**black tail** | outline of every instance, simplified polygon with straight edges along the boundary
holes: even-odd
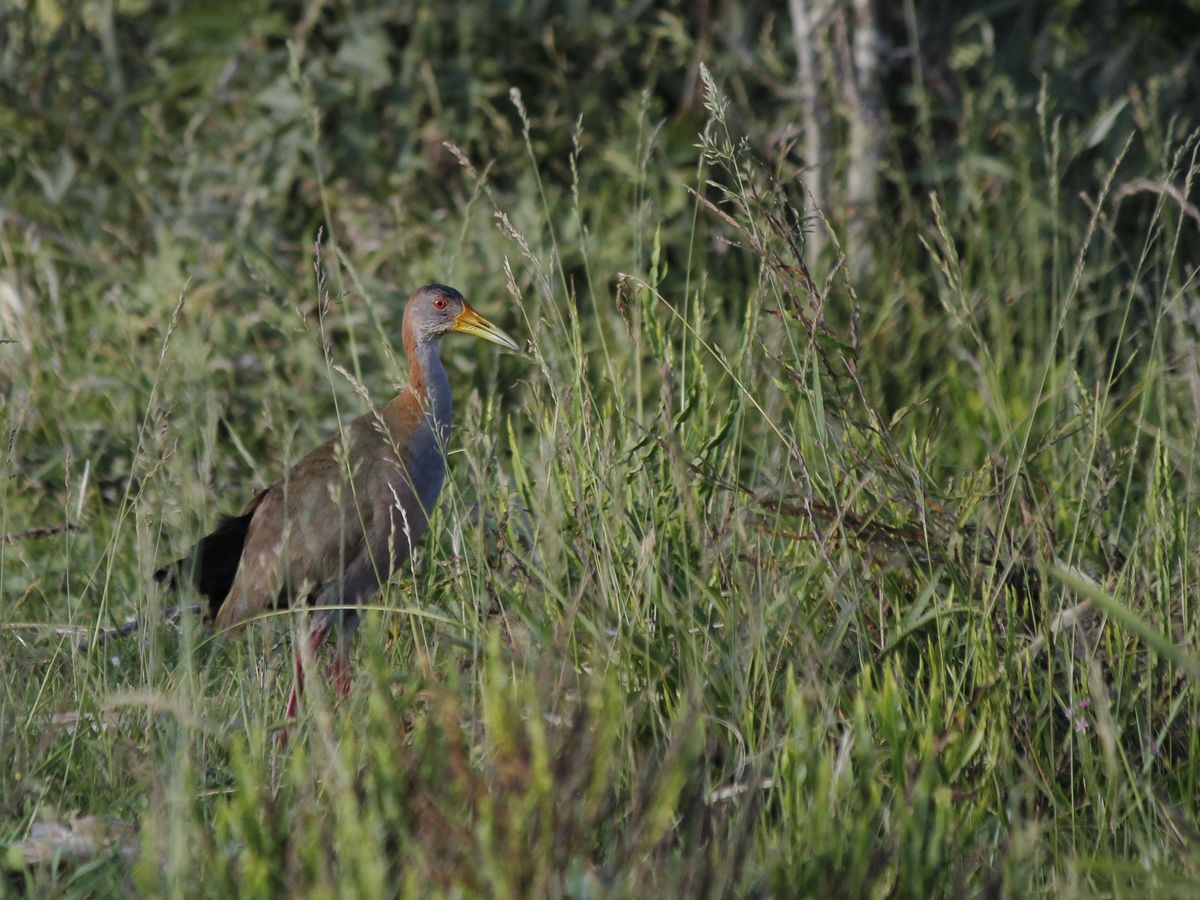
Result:
[[[213,618],[228,595],[238,568],[249,527],[254,511],[240,516],[223,518],[215,531],[203,538],[187,556],[156,571],[153,577],[169,589],[176,589],[181,578],[208,599],[208,616]]]
[[[171,590],[176,590],[181,579],[195,587],[208,601],[208,610],[197,604],[168,607],[162,612],[165,621],[174,621],[185,613],[206,613],[210,621],[227,597],[239,565],[250,522],[255,512],[252,508],[248,513],[234,517],[224,517],[215,531],[202,539],[188,555],[156,571],[153,578]],[[140,620],[138,616],[130,616],[118,626],[101,630],[80,640],[76,648],[81,652],[86,652],[93,641],[102,645],[115,638],[124,637],[136,630]]]

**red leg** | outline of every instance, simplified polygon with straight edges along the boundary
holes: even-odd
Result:
[[[303,692],[304,671],[303,664],[303,656],[300,648],[296,647],[294,659],[294,682],[290,693],[284,719],[291,720],[296,718],[299,699]],[[328,623],[316,620],[310,628],[308,638],[310,655],[314,656],[327,635],[330,627]]]
[[[332,665],[332,674],[333,682],[339,697],[344,698],[349,695],[351,687],[351,677],[348,665],[337,659],[335,659]]]
[[[351,670],[349,654],[349,642],[344,635],[339,635],[338,645],[332,663],[331,672],[333,683],[339,697],[344,698],[348,696],[351,690]]]

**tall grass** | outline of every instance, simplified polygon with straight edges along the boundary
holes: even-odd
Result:
[[[1000,78],[966,94],[951,172],[913,177],[869,240],[874,275],[853,278],[836,213],[806,209],[802,184],[763,157],[751,111],[704,68],[698,89],[704,110],[688,138],[647,98],[614,105],[598,136],[525,85],[488,110],[507,139],[439,135],[400,153],[394,205],[343,176],[362,108],[331,124],[322,93],[338,87],[330,55],[294,44],[287,68],[253,102],[212,94],[183,125],[183,141],[130,152],[149,172],[117,171],[102,140],[82,137],[84,152],[13,182],[0,239],[6,439],[0,523],[5,533],[64,522],[77,528],[0,544],[0,840],[15,846],[36,822],[96,816],[114,825],[112,852],[60,865],[22,866],[10,850],[5,889],[31,893],[650,896],[1193,893],[1197,887],[1197,632],[1193,573],[1196,385],[1193,180],[1197,137],[1140,114],[1128,140],[1090,142],[1085,126],[1057,116],[1047,87],[1035,109],[1012,104]],[[457,402],[448,485],[410,572],[385,587],[360,630],[354,695],[339,704],[317,684],[286,752],[271,739],[291,679],[287,642],[296,614],[269,615],[237,639],[211,635],[190,616],[166,629],[150,573],[348,419],[404,381],[394,350],[404,288],[435,278],[452,283],[530,350],[519,358],[449,339],[444,350]],[[134,612],[147,614],[130,640],[75,651],[76,639]],[[87,180],[96,210],[61,216],[54,179],[66,195]],[[300,192],[325,228],[286,219],[288,191]],[[275,142],[221,143],[239,128],[276,128]]]

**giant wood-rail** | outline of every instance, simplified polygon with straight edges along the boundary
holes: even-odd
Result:
[[[311,656],[333,626],[340,626],[332,670],[335,684],[341,695],[349,691],[349,649],[359,619],[354,607],[367,601],[406,559],[425,531],[445,475],[445,449],[451,423],[451,389],[439,352],[439,338],[451,332],[468,333],[515,351],[519,348],[511,338],[474,310],[455,288],[432,283],[416,291],[406,303],[403,320],[403,344],[409,367],[409,386],[385,405],[352,421],[349,426],[305,456],[278,481],[255,496],[237,516],[226,518],[184,558],[156,572],[156,578],[174,588],[179,580],[193,584],[206,599],[217,629],[227,629],[279,604],[309,602],[314,608],[307,638]],[[295,646],[295,679],[285,717],[294,718],[303,684],[302,647]]]

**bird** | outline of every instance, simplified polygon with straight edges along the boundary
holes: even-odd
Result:
[[[426,530],[446,474],[445,452],[451,425],[451,387],[439,350],[440,338],[453,332],[471,334],[517,353],[521,350],[513,339],[477,312],[457,289],[433,282],[412,293],[403,310],[402,340],[409,371],[409,385],[384,405],[363,415],[302,458],[277,481],[254,496],[237,515],[226,517],[182,558],[158,570],[153,577],[171,590],[188,583],[207,600],[207,612],[218,631],[231,631],[270,608],[305,602],[313,609],[306,638],[310,660],[333,628],[338,630],[331,677],[340,696],[350,691],[350,652],[359,617],[355,607],[367,602],[408,558]],[[294,649],[294,681],[283,718],[296,719],[304,678],[304,655],[298,642]]]

